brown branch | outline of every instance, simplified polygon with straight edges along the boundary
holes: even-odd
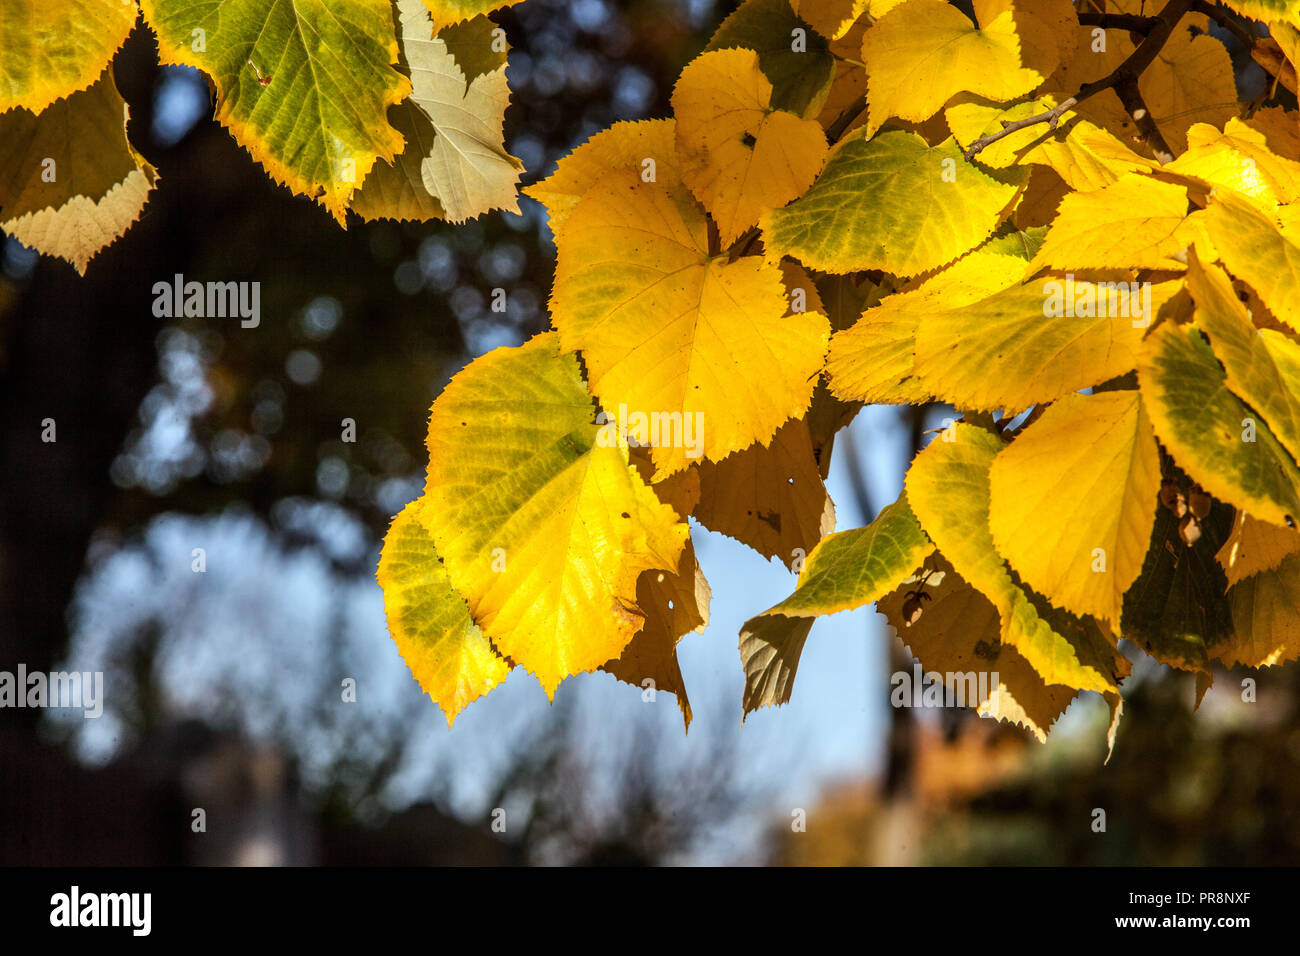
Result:
[[[1169,150],[1137,91],[1137,80],[1150,65],[1168,40],[1177,24],[1192,7],[1194,0],[1170,0],[1154,19],[1145,38],[1128,58],[1106,77],[1083,85],[1078,92],[1053,108],[1017,121],[1003,121],[1002,130],[975,140],[964,153],[968,160],[992,143],[1029,126],[1045,123],[1054,130],[1063,114],[1076,105],[1104,90],[1114,90],[1129,111],[1155,151],[1169,154]],[[1141,115],[1133,112],[1140,109]]]
[[[1145,103],[1140,92],[1136,78],[1117,84],[1114,89],[1124,107],[1133,119],[1143,136],[1151,147],[1156,158],[1163,164],[1173,161],[1173,154]]]
[[[845,108],[827,128],[826,135],[833,145],[849,126],[862,112],[866,107],[866,97],[865,93],[858,97]]]
[[[1256,44],[1257,38],[1241,23],[1232,16],[1227,10],[1217,3],[1212,3],[1205,0],[1194,0],[1191,8],[1192,12],[1204,15],[1229,32],[1248,50]]]
[[[1082,26],[1089,26],[1100,27],[1104,29],[1120,29],[1144,35],[1149,33],[1157,21],[1157,17],[1129,14],[1105,13],[1092,13],[1082,12],[1077,15],[1078,23]]]

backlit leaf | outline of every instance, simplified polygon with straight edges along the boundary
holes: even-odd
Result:
[[[767,253],[772,258],[791,255],[810,268],[841,273],[875,268],[906,277],[942,266],[978,245],[993,232],[1017,187],[997,181],[964,159],[960,149],[952,139],[932,148],[916,133],[890,130],[869,141],[855,134],[833,150],[824,170],[806,195],[784,208],[765,213],[761,222]]]
[[[718,223],[722,243],[727,246],[756,222],[765,210],[782,206],[804,193],[822,169],[827,152],[826,138],[818,123],[769,106],[773,87],[759,69],[757,54],[748,49],[707,52],[683,69],[673,93],[678,151],[685,181]]]
[[[378,158],[390,161],[404,148],[403,136],[386,121],[387,109],[409,96],[412,83],[395,68],[399,55],[392,4],[386,0],[296,0],[292,4],[271,0],[141,0],[146,19],[156,33],[162,62],[190,65],[208,73],[217,89],[216,117],[270,174],[295,192],[317,199],[342,223],[348,203]]]
[[[538,677],[550,697],[565,676],[595,668],[620,655],[645,621],[636,604],[637,583],[642,570],[676,570],[688,531],[671,507],[660,502],[629,463],[626,448],[598,443],[600,430],[575,357],[558,353],[558,336],[544,333],[518,348],[500,348],[481,357],[452,379],[432,408],[428,438],[430,459],[423,514],[454,586],[464,596],[475,620],[500,652]]]
[[[1224,373],[1209,346],[1197,331],[1166,322],[1155,328],[1145,343],[1138,368],[1143,398],[1157,435],[1179,465],[1212,495],[1274,524],[1286,524],[1288,516],[1300,515],[1300,470],[1266,425],[1229,390]]]
[[[1142,291],[1088,282],[1050,277],[1011,287],[970,305],[925,316],[917,326],[914,370],[922,387],[934,396],[967,410],[1023,409],[1124,374],[1134,366],[1143,336],[1143,323],[1151,321]]]
[[[986,597],[961,578],[940,553],[925,562],[930,574],[923,586],[917,573],[878,601],[878,610],[894,628],[898,639],[927,672],[940,675],[945,687],[963,691],[968,706],[975,706],[978,715],[1025,726],[1040,742],[1045,740],[1049,729],[1075,696],[1076,690],[1059,684],[1048,685],[1015,648],[1001,641],[1001,626],[998,610]],[[922,613],[912,623],[902,609],[919,588],[928,598],[916,598]],[[980,675],[986,675],[985,684],[990,693],[978,695]]]
[[[508,677],[510,666],[494,649],[470,616],[466,603],[452,585],[435,548],[428,525],[427,499],[416,499],[395,518],[386,537],[378,566],[378,582],[383,587],[389,632],[418,683],[443,710],[449,727],[466,705],[494,688]]]
[[[125,41],[139,15],[135,0],[5,0],[0,11],[0,112],[19,107],[38,113],[59,99],[86,89],[99,80],[115,53]]]
[[[471,78],[457,62],[445,38],[436,36],[422,0],[394,0],[400,15],[401,71],[411,79],[412,93],[401,103],[389,109],[388,117],[407,144],[393,162],[376,162],[350,207],[367,219],[427,220],[441,217],[457,223],[495,209],[518,212],[516,185],[523,165],[504,150],[503,121],[509,98],[505,52],[492,53],[492,22],[482,17],[461,28],[461,42],[479,48],[494,68]]]
[[[787,317],[787,301],[780,268],[754,256],[733,261],[710,252],[705,215],[684,188],[642,182],[631,172],[615,173],[590,190],[557,236],[558,262],[550,309],[565,351],[582,351],[592,391],[611,415],[644,416],[640,425],[629,416],[632,437],[652,443],[657,479],[702,457],[717,461],[756,442],[766,443],[786,420],[802,415],[812,395],[829,336],[827,318],[813,311]],[[654,437],[654,422],[663,422],[677,437]]]
[[[0,169],[7,171],[0,181],[0,228],[22,243],[70,262],[83,275],[91,258],[121,235],[139,216],[158,177],[156,172],[128,143],[125,132],[128,110],[108,70],[93,85],[53,104],[37,115],[21,108],[0,114]]]
[[[818,33],[796,14],[787,0],[745,0],[736,10],[721,23],[706,47],[706,52],[737,47],[753,50],[758,54],[760,68],[773,86],[771,106],[806,117],[815,117],[827,96],[836,64],[829,51],[827,38]],[[794,48],[794,30],[803,30],[805,47],[802,51]]]
[[[1160,480],[1159,456],[1153,433],[1137,391],[1113,391],[1086,396],[1075,393],[1062,398],[997,455],[990,471],[990,525],[996,547],[1023,581],[1054,604],[1078,615],[1090,615],[1119,626],[1123,594],[1138,576],[1147,552]]]
[[[989,469],[1004,443],[996,436],[974,425],[959,423],[952,428],[952,441],[935,440],[914,458],[905,481],[908,501],[925,532],[963,578],[987,597],[997,609],[1001,619],[1001,640],[1017,649],[1046,683],[1102,691],[1116,691],[1117,670],[1113,648],[1082,637],[1073,642],[1056,631],[1041,617],[1027,594],[1015,583],[995,545],[989,526]]]
[[[872,135],[890,118],[918,121],[928,118],[956,93],[967,92],[998,100],[1016,99],[1040,86],[1059,65],[1061,50],[1052,32],[1074,32],[1075,21],[1070,3],[1053,0],[1035,4],[1019,4],[1010,0],[977,0],[974,5],[978,27],[958,8],[941,0],[908,0],[885,14],[865,35],[862,54],[869,72],[867,136]]]

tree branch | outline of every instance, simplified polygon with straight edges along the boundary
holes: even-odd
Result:
[[[1104,90],[1114,90],[1128,109],[1154,151],[1173,157],[1137,91],[1137,80],[1153,61],[1168,40],[1177,24],[1193,5],[1194,0],[1170,0],[1154,20],[1145,38],[1128,58],[1107,76],[1082,86],[1078,92],[1053,108],[1020,120],[1003,122],[1003,129],[975,140],[965,152],[968,161],[989,145],[1021,129],[1043,123],[1054,130],[1063,114],[1076,105]]]

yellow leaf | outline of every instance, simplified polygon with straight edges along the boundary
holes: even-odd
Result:
[[[825,353],[830,328],[825,317],[812,311],[789,317],[781,270],[755,256],[732,261],[710,253],[705,215],[684,188],[642,182],[631,172],[615,172],[589,191],[557,236],[558,259],[551,311],[565,351],[582,351],[592,391],[609,413],[629,422],[628,435],[652,443],[657,480],[701,457],[717,461],[756,442],[765,444],[786,420],[800,416],[808,406]]]
[[[601,433],[575,357],[558,353],[558,336],[548,332],[517,348],[501,348],[482,356],[453,378],[432,407],[428,437],[430,459],[423,514],[454,587],[464,596],[473,617],[501,653],[537,676],[550,697],[564,677],[595,668],[619,656],[644,623],[635,601],[638,578],[643,570],[676,570],[688,533],[670,506],[662,504],[629,463],[625,448],[600,443]]]
[[[821,175],[805,195],[784,208],[765,213],[761,221],[767,255],[774,260],[789,254],[810,268],[839,273],[877,269],[908,277],[945,265],[981,243],[995,230],[1018,187],[997,181],[967,161],[953,139],[933,148],[914,132],[888,131],[868,141],[860,133],[842,141],[832,152]]]
[[[867,65],[869,79],[867,136],[871,136],[890,118],[917,121],[928,119],[956,93],[967,92],[997,100],[1011,100],[1028,93],[1044,82],[1059,65],[1064,40],[1058,42],[1054,32],[1072,30],[1075,23],[1072,6],[1063,0],[1049,0],[1034,7],[1009,0],[975,0],[978,28],[958,8],[942,0],[908,0],[885,14],[865,35],[862,58]]]
[[[790,0],[790,5],[794,13],[809,24],[823,36],[829,39],[837,39],[850,29],[868,4],[868,0]]]
[[[1079,630],[1071,641],[1056,631],[1038,612],[1027,594],[1013,581],[989,531],[989,469],[1004,443],[996,436],[974,425],[958,423],[951,430],[952,440],[935,440],[915,457],[905,479],[907,499],[926,533],[960,575],[995,604],[1002,622],[1001,641],[1016,648],[1047,683],[1100,691],[1116,691],[1117,666],[1113,649]]]
[[[1174,256],[1189,245],[1181,228],[1188,211],[1187,188],[1129,172],[1110,185],[1095,191],[1070,193],[1063,200],[1041,248],[1030,266],[1031,273],[1045,267],[1058,270],[1131,269],[1179,270],[1185,264]]]
[[[292,4],[273,0],[141,0],[145,18],[156,34],[163,63],[188,65],[208,73],[217,89],[216,117],[272,176],[295,192],[318,200],[343,225],[348,203],[378,158],[391,161],[404,147],[403,137],[385,120],[388,108],[404,100],[411,92],[411,81],[396,70],[399,52],[391,0],[296,0]]]
[[[1276,570],[1262,572],[1237,583],[1229,592],[1234,633],[1227,642],[1213,646],[1210,655],[1230,667],[1241,666],[1252,668],[1279,665],[1300,657],[1300,555],[1292,554],[1285,558]]]
[[[600,668],[641,691],[670,692],[676,697],[685,725],[689,729],[692,713],[676,652],[676,644],[686,633],[703,631],[707,625],[711,590],[698,564],[692,543],[688,539],[676,571],[652,570],[643,571],[637,583],[637,606],[645,616],[644,625],[618,657]]]
[[[807,420],[802,418],[784,424],[766,445],[753,445],[715,462],[704,461],[698,467],[700,496],[693,515],[705,528],[728,535],[770,558],[776,557],[788,566],[793,565],[834,529],[835,509],[821,478]]]
[[[1278,155],[1269,148],[1265,135],[1235,118],[1229,119],[1223,133],[1208,124],[1195,124],[1187,131],[1189,150],[1162,168],[1163,172],[1185,176],[1208,187],[1232,190],[1269,212],[1275,211],[1277,204],[1294,202],[1300,195],[1300,163]]]
[[[842,399],[878,403],[906,404],[925,402],[931,397],[914,375],[913,357],[917,325],[923,316],[965,306],[1020,280],[1028,263],[1018,256],[986,251],[983,247],[912,287],[885,297],[879,304],[864,311],[855,326],[832,335],[826,370],[832,393]]]
[[[1116,377],[1134,368],[1145,326],[1153,317],[1142,288],[1135,291],[1126,283],[1096,283],[1049,277],[1011,287],[967,306],[924,316],[919,323],[916,336],[914,372],[929,394],[967,410],[1019,410]]]
[[[417,682],[443,710],[449,727],[466,705],[493,689],[507,677],[511,666],[497,654],[472,618],[463,598],[456,592],[436,551],[428,526],[427,499],[418,499],[410,504],[394,519],[386,537],[378,566],[378,581],[383,590],[389,631]]]
[[[102,74],[131,31],[139,11],[134,0],[4,0],[0,12],[0,113],[18,106],[37,114],[59,99],[92,86]]]
[[[1046,139],[1025,154],[1025,161],[1048,166],[1058,173],[1066,183],[1076,190],[1100,189],[1116,181],[1126,174],[1157,169],[1158,165],[1133,151],[1108,131],[1083,119],[1078,119],[1067,125],[1064,137]]]
[[[509,100],[505,52],[491,53],[493,24],[485,16],[445,31],[465,34],[457,39],[480,49],[492,68],[487,72],[472,76],[457,63],[447,37],[434,35],[434,28],[422,0],[398,0],[403,73],[411,79],[412,92],[402,103],[389,109],[389,118],[407,144],[393,162],[378,161],[351,202],[351,208],[366,219],[424,220],[445,218],[455,224],[495,209],[518,213],[517,182],[523,165],[504,150],[503,115]]]
[[[966,705],[975,707],[978,715],[1023,726],[1041,742],[1077,693],[1074,689],[1059,684],[1047,685],[1015,648],[1001,642],[1001,625],[998,610],[987,598],[961,578],[941,553],[926,561],[926,569],[914,575],[877,603],[878,612],[886,617],[910,655],[930,673],[942,675],[943,685],[964,696]],[[927,597],[916,597],[919,618],[904,613],[904,605],[920,591]],[[978,694],[980,676],[986,675],[987,694]]]
[[[1123,595],[1140,573],[1148,548],[1161,479],[1159,455],[1152,430],[1137,391],[1112,391],[1087,396],[1075,393],[1062,397],[995,457],[990,473],[990,526],[996,547],[1025,583],[1056,605],[1078,616],[1089,615],[1119,628]]]
[[[636,122],[621,121],[596,134],[559,161],[557,168],[551,176],[523,190],[525,194],[546,205],[551,230],[558,234],[569,214],[590,189],[603,177],[614,170],[635,169],[645,181],[657,181],[669,185],[680,181],[675,148],[675,123],[671,118]]]
[[[728,245],[756,222],[764,211],[781,206],[805,193],[823,167],[829,149],[820,124],[770,107],[772,87],[759,68],[758,56],[753,50],[733,49],[704,53],[683,70],[671,97],[676,118],[677,145],[684,180],[718,223],[722,244]]]
[[[1217,253],[1229,271],[1252,286],[1273,314],[1295,330],[1300,331],[1300,243],[1282,231],[1273,218],[1245,199],[1231,192],[1219,192],[1203,213],[1203,223]]]
[[[1216,556],[1227,577],[1230,586],[1254,575],[1279,567],[1286,558],[1300,552],[1300,534],[1296,530],[1261,521],[1242,511],[1238,511],[1231,534]]]
[[[513,6],[523,0],[423,0],[434,23],[440,29],[445,26],[486,14],[498,9]]]
[[[20,242],[64,259],[83,275],[91,258],[121,235],[139,216],[158,177],[153,167],[134,151],[125,137],[128,109],[107,70],[93,85],[54,103],[37,116],[22,107],[0,115],[0,168],[8,173],[0,181],[0,227]]]
[[[1164,138],[1176,155],[1188,149],[1187,133],[1193,125],[1202,122],[1219,128],[1238,113],[1238,99],[1231,59],[1222,42],[1205,32],[1194,36],[1189,29],[1175,29],[1151,66],[1139,78],[1138,85],[1143,99]]]

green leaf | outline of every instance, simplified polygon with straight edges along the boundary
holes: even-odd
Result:
[[[915,133],[890,130],[867,142],[859,133],[838,145],[823,171],[806,195],[783,208],[767,212],[760,221],[768,257],[775,259],[789,254],[811,268],[838,273],[877,269],[906,277],[934,269],[958,258],[992,234],[1018,187],[1000,182],[966,161],[953,138],[933,148]]]
[[[1196,324],[1209,335],[1212,350],[1225,368],[1227,387],[1244,402],[1263,416],[1278,439],[1296,460],[1300,460],[1300,343],[1273,329],[1256,329],[1243,303],[1238,299],[1226,274],[1215,265],[1193,260],[1189,266],[1188,285],[1195,303]]]
[[[387,0],[191,0],[141,0],[146,19],[157,35],[161,61],[194,66],[211,76],[217,95],[216,116],[275,179],[300,194],[319,200],[342,224],[348,203],[378,158],[391,161],[403,148],[403,137],[384,119],[388,109],[411,93],[411,82],[395,69],[398,53],[393,5]]]
[[[1243,509],[1258,518],[1277,524],[1289,524],[1300,511],[1300,470],[1264,422],[1232,393],[1216,357],[1198,331],[1166,322],[1157,327],[1145,342],[1138,368],[1142,395],[1159,439],[1185,471],[1215,497]]]
[[[794,593],[764,613],[791,616],[813,617],[856,608],[872,602],[897,586],[934,549],[903,497],[882,510],[871,525],[826,536],[808,556]]]
[[[705,52],[736,47],[751,49],[758,54],[760,68],[773,86],[771,104],[774,109],[784,110],[806,117],[814,117],[827,97],[836,64],[830,52],[828,41],[795,14],[787,0],[745,0],[740,7],[722,22],[705,48]],[[806,31],[806,49],[798,52],[792,48],[792,33],[796,28]]]

